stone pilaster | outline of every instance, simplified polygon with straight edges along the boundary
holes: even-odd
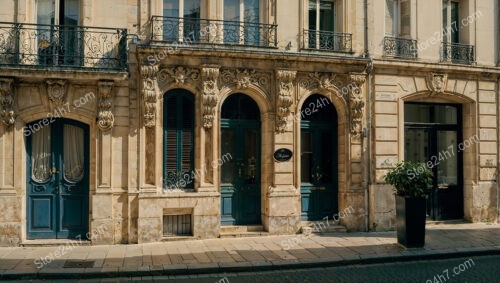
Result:
[[[101,131],[107,131],[111,129],[114,125],[113,102],[113,96],[112,89],[114,82],[110,81],[99,81],[98,84],[98,95],[99,99],[97,107],[97,125]]]
[[[14,100],[13,78],[0,78],[0,117],[2,121],[5,125],[10,126],[15,123],[15,116],[13,108]]]

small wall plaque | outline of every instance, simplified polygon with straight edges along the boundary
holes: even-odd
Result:
[[[292,158],[293,154],[291,150],[284,148],[280,148],[274,152],[274,159],[279,162],[283,162],[288,161]]]

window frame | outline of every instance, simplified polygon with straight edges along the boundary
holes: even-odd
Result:
[[[444,25],[444,19],[442,19],[441,24],[442,22],[443,39],[442,39],[444,43],[460,43],[460,32],[458,28],[457,27],[460,15],[460,1],[454,0],[444,0],[441,2],[443,6],[444,5],[446,1],[446,7],[442,6],[442,10],[446,8],[446,14],[447,12],[446,21],[446,25]],[[457,16],[456,21],[452,21],[452,3],[458,4],[457,5]],[[452,33],[456,34],[457,38],[455,41],[453,40]],[[453,27],[453,22],[456,22],[455,27]],[[443,17],[442,13],[441,14]]]
[[[336,22],[337,4],[337,0],[312,0],[312,1],[316,1],[316,5],[315,9],[316,13],[315,32],[318,33],[322,31],[336,32],[336,26],[337,28]],[[332,29],[330,30],[323,30],[320,28],[321,24],[321,2],[331,2],[333,8]],[[307,0],[307,14],[309,18],[309,12],[311,11],[309,8],[309,4],[311,0]],[[309,24],[310,20],[308,17],[308,23],[307,21],[308,29],[310,29],[310,28]]]
[[[394,12],[394,16],[392,19],[392,33],[388,33],[387,30],[387,25],[385,28],[385,35],[387,36],[398,37],[406,37],[410,38],[411,36],[411,0],[390,0],[394,3],[392,8]],[[402,17],[403,19],[402,10],[402,3],[403,1],[407,1],[409,5],[409,15],[408,13],[409,21],[409,33],[407,34],[402,34]],[[387,1],[385,1],[385,2],[387,6]],[[387,18],[387,14],[384,16]],[[387,9],[386,12],[387,13]]]

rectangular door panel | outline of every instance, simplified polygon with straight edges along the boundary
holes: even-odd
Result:
[[[83,230],[85,224],[83,220],[84,209],[81,197],[76,196],[62,196],[60,202],[61,200],[61,214],[62,212],[61,219],[61,230],[71,230],[69,229]]]
[[[30,229],[32,231],[46,231],[50,232],[54,229],[54,225],[52,217],[54,204],[53,203],[53,196],[37,196],[35,197],[30,197],[31,210]]]

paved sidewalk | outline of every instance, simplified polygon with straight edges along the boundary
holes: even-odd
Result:
[[[397,245],[396,232],[344,233],[336,233],[325,235],[314,235],[308,238],[300,235],[225,239],[195,240],[134,245],[78,246],[64,250],[59,247],[0,247],[0,279],[36,279],[90,278],[193,274],[297,268],[344,265],[349,264],[373,263],[490,254],[500,254],[500,225],[458,223],[452,224],[427,225],[426,244],[425,248],[407,250]],[[90,267],[69,267],[74,260],[87,262]],[[53,258],[50,263],[44,264],[40,258]]]

